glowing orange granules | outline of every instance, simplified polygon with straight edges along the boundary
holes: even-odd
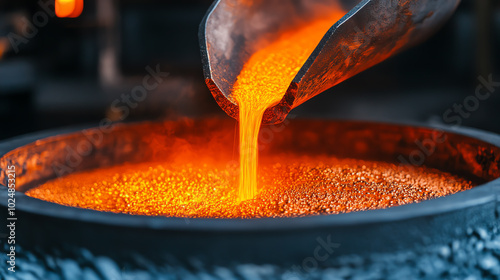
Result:
[[[183,217],[247,218],[297,216],[339,213],[389,207],[425,200],[458,192],[473,187],[473,183],[453,175],[428,168],[407,169],[393,164],[369,161],[330,158],[325,156],[305,157],[283,155],[275,158],[264,159],[260,167],[259,178],[260,191],[255,199],[237,203],[235,186],[237,182],[237,167],[228,168],[223,164],[146,163],[120,166],[75,174],[48,182],[27,192],[29,196],[65,205],[121,213]]]
[[[258,160],[257,139],[264,111],[280,101],[295,76],[329,28],[345,14],[339,11],[327,18],[315,21],[307,25],[281,35],[275,42],[253,54],[240,73],[234,86],[232,95],[237,102],[239,107],[240,135],[240,173],[238,198],[242,201],[253,198],[256,194],[257,188],[257,166]]]

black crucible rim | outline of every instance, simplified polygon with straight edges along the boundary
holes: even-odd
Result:
[[[29,197],[22,192],[16,191],[16,210],[38,216],[97,224],[132,228],[170,231],[207,232],[258,232],[308,229],[321,228],[334,228],[369,225],[407,220],[419,217],[430,217],[482,206],[493,203],[497,216],[500,209],[500,177],[468,190],[444,197],[388,208],[338,214],[300,217],[244,219],[191,218],[186,223],[186,218],[133,215],[100,211],[66,206]],[[348,122],[370,125],[382,124],[392,126],[431,129],[438,129],[443,132],[476,139],[500,148],[500,136],[492,133],[470,128],[456,127],[431,127],[416,123],[382,123],[366,121],[338,121],[331,122]],[[9,152],[13,150],[42,139],[46,140],[53,136],[65,136],[85,129],[79,128],[61,129],[39,132],[7,140],[0,143],[0,159]],[[7,208],[7,189],[5,185],[0,184],[0,204],[1,208]],[[114,126],[124,128],[133,125],[139,125],[150,122],[119,124]]]

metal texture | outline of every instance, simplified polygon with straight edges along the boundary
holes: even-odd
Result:
[[[337,22],[333,22],[331,27],[292,81],[281,101],[266,111],[262,123],[269,124],[281,122],[291,110],[314,96],[394,55],[404,49],[420,42],[436,31],[451,15],[460,1],[457,0],[312,0],[284,1],[280,0],[218,0],[213,5],[201,23],[199,35],[206,83],[221,108],[232,117],[238,119],[238,107],[232,97],[232,87],[244,64],[257,49],[277,38],[282,32],[303,23],[341,9],[347,14]]]
[[[231,146],[234,141],[234,121],[208,120],[128,124],[107,128],[40,133],[0,143],[0,218],[6,219],[8,197],[4,187],[6,180],[4,171],[8,165],[16,165],[17,184],[16,203],[16,241],[26,249],[36,248],[49,249],[62,246],[81,246],[95,253],[118,258],[138,254],[153,258],[169,255],[185,260],[195,257],[209,262],[222,263],[244,262],[257,263],[300,263],[312,255],[318,238],[331,236],[331,241],[342,245],[335,249],[335,256],[404,250],[446,242],[456,237],[465,236],[467,227],[485,226],[498,221],[500,178],[500,136],[471,129],[441,129],[402,125],[362,122],[311,121],[295,120],[287,124],[287,129],[274,134],[274,138],[261,153],[263,157],[272,153],[301,152],[305,154],[326,153],[333,156],[380,160],[399,163],[401,156],[411,163],[417,153],[423,153],[424,165],[474,178],[483,183],[475,188],[445,197],[391,208],[342,214],[292,218],[238,219],[189,219],[118,214],[63,206],[29,197],[23,194],[28,189],[59,175],[128,162],[168,160],[170,154],[178,148],[176,142],[195,146],[205,143],[207,138],[216,139],[223,145]],[[149,141],[163,135],[164,150],[160,150]],[[433,143],[433,153],[426,153],[418,143]],[[216,155],[222,151],[212,151]]]

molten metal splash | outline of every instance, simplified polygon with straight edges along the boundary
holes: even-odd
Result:
[[[280,101],[295,76],[329,28],[345,14],[342,10],[330,16],[330,17],[315,21],[306,25],[281,35],[275,42],[253,54],[244,66],[238,77],[233,89],[233,96],[239,105],[240,137],[240,157],[239,200],[242,201],[254,198],[257,192],[257,168],[258,160],[257,139],[264,111]]]

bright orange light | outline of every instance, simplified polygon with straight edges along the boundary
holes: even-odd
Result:
[[[83,10],[83,0],[56,0],[55,3],[55,11],[57,16],[61,18],[67,17],[68,18],[75,18],[79,16],[82,12]]]
[[[6,53],[9,47],[9,43],[7,39],[5,38],[0,38],[0,58],[1,60],[4,54],[5,53]]]

